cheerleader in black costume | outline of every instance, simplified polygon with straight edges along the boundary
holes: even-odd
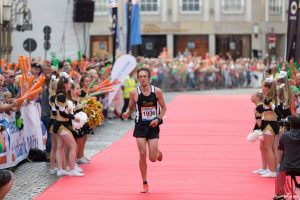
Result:
[[[57,136],[57,144],[56,159],[58,167],[57,175],[60,176],[64,175],[75,176],[84,176],[84,174],[79,172],[75,168],[76,154],[76,150],[77,146],[74,138],[72,134],[72,125],[70,120],[74,120],[79,123],[79,119],[76,119],[72,113],[70,106],[68,106],[68,93],[71,88],[71,83],[68,74],[62,73],[57,84],[57,88],[55,100],[55,104],[57,109],[57,114],[56,119],[53,124],[53,131]],[[70,169],[70,172],[66,172],[62,167],[62,163],[64,151],[64,144],[68,149],[68,161]]]
[[[282,115],[282,118],[280,122],[280,132],[278,140],[279,142],[280,137],[285,131],[289,131],[290,129],[289,119],[292,115],[291,111],[292,99],[292,94],[287,76],[287,72],[283,71],[281,71],[278,78],[277,83],[278,87],[277,88],[278,104],[278,108],[280,111]]]
[[[262,91],[264,99],[264,103],[262,107],[257,108],[257,111],[262,114],[262,118],[261,129],[263,132],[263,146],[267,161],[267,165],[269,169],[265,174],[262,174],[262,177],[276,177],[276,171],[275,173],[276,163],[276,158],[278,158],[278,150],[274,146],[275,139],[275,135],[279,134],[279,124],[276,118],[281,118],[281,114],[277,107],[277,96],[276,83],[272,79],[268,78],[262,83]]]
[[[263,107],[263,94],[260,92],[256,92],[251,96],[251,100],[256,106],[255,110],[254,111],[255,121],[255,125],[253,131],[257,130],[261,130],[261,124],[262,120],[261,113],[258,112],[259,109],[260,111]],[[261,174],[265,174],[267,169],[267,162],[263,146],[263,141],[260,140],[260,148],[262,163],[262,167],[259,169],[253,171],[253,173],[263,175]]]
[[[86,123],[79,131],[79,137],[77,140],[78,147],[77,162],[79,164],[89,164],[89,162],[90,160],[84,156],[84,150],[87,139],[87,136],[88,134],[93,132],[93,131]],[[79,97],[80,101],[81,102],[82,102],[88,99],[89,95],[89,87],[91,83],[91,79],[90,76],[86,75],[85,75],[81,77],[80,82],[80,87],[81,89]]]
[[[57,173],[57,168],[55,168],[55,163],[57,144],[57,138],[56,134],[53,133],[53,124],[55,120],[57,115],[56,111],[55,99],[57,84],[58,79],[57,79],[56,75],[52,75],[51,78],[49,86],[49,103],[51,110],[50,114],[51,112],[50,120],[48,124],[47,130],[49,131],[51,138],[51,143],[50,162],[50,174],[52,175]]]
[[[72,84],[71,92],[73,101],[75,105],[74,112],[75,114],[79,112],[83,111],[83,106],[82,102],[85,100],[81,97],[83,94],[83,89],[82,91],[79,84]],[[79,130],[73,131],[73,135],[76,141],[77,145],[77,151],[76,156],[77,158],[77,163],[81,164],[85,164],[87,163],[79,162],[78,161],[82,158],[84,146],[82,145],[84,144],[85,128],[83,128],[88,125],[85,124],[84,127]]]

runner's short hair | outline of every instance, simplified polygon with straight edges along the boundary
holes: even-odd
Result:
[[[148,73],[148,77],[150,80],[151,76],[151,72],[149,68],[143,67],[141,69],[140,67],[137,71],[137,76],[138,78],[139,72],[144,71]]]

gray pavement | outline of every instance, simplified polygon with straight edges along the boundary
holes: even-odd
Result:
[[[14,181],[13,186],[11,190],[8,194],[5,199],[8,200],[23,200],[32,199],[42,192],[59,179],[57,176],[49,174],[49,164],[44,162],[26,162],[17,167],[14,173]],[[110,120],[105,122],[103,126],[95,130],[95,135],[89,135],[85,150],[86,157],[92,158],[95,154],[99,153],[108,147],[121,138],[133,127],[134,123],[132,120],[126,121],[122,121],[118,119]],[[178,95],[184,94],[201,95],[215,95],[213,94],[222,95],[251,94],[259,89],[231,89],[229,90],[211,90],[207,91],[185,92],[174,92],[166,93],[165,96],[166,102],[169,102],[173,99]],[[91,166],[93,163],[91,160]]]

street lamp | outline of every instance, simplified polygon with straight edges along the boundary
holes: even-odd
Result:
[[[259,33],[259,30],[260,28],[258,23],[254,23],[256,24],[253,24],[253,29],[254,37],[257,38]]]
[[[31,16],[31,12],[29,8],[27,6],[27,1],[29,0],[0,0],[0,58],[6,58],[6,60],[10,60],[10,56],[12,49],[12,43],[11,39],[12,31],[17,30],[19,31],[32,30]]]
[[[23,0],[23,5],[18,9],[18,5],[21,1],[20,0],[16,7],[16,29],[19,31],[32,30],[31,15],[31,11],[27,6],[27,2]]]
[[[111,26],[109,27],[112,33],[113,40],[112,45],[113,50],[112,48],[113,65],[114,65],[116,57],[116,53],[117,37],[117,31],[118,17],[117,19],[118,13],[118,6],[117,2],[113,0],[109,5],[109,8],[110,6],[112,10],[111,12],[111,16],[110,20],[111,22]]]
[[[2,24],[4,29],[7,29],[9,24],[10,24],[10,29],[13,30],[21,31],[32,30],[32,24],[31,11],[27,6],[27,0],[4,0],[2,4],[2,16],[0,11],[0,24]]]
[[[12,4],[12,0],[6,0],[5,2],[4,0],[3,9],[3,13],[2,17],[3,21],[3,24],[8,24],[10,22],[11,18]]]

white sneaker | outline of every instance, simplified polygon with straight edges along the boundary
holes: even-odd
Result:
[[[49,171],[50,175],[55,175],[57,173],[58,169],[59,168],[53,168],[55,169],[50,169]]]
[[[68,172],[62,169],[57,170],[57,174],[56,172],[57,176],[64,176],[68,175]]]
[[[277,176],[276,172],[270,172],[272,171],[269,172],[266,174],[261,175],[261,177],[270,178],[275,178]]]
[[[258,169],[251,172],[255,174],[260,174],[262,172],[266,170],[264,169]]]
[[[75,170],[70,171],[68,175],[71,176],[81,177],[85,175],[84,173],[80,173],[80,172],[74,169]]]
[[[74,170],[77,170],[79,172],[83,172],[83,169],[76,164],[75,163]],[[68,168],[67,166],[66,171],[69,172],[71,171],[69,166]]]
[[[266,174],[270,172],[268,169],[264,169],[264,170],[258,173],[261,175],[262,175]]]
[[[89,164],[89,160],[88,162],[85,158],[84,160],[84,157],[81,158],[77,160],[77,164]]]
[[[81,173],[83,172],[83,169],[77,165],[75,165],[74,170],[75,170]]]
[[[83,157],[85,160],[90,161],[91,161],[91,158]]]

